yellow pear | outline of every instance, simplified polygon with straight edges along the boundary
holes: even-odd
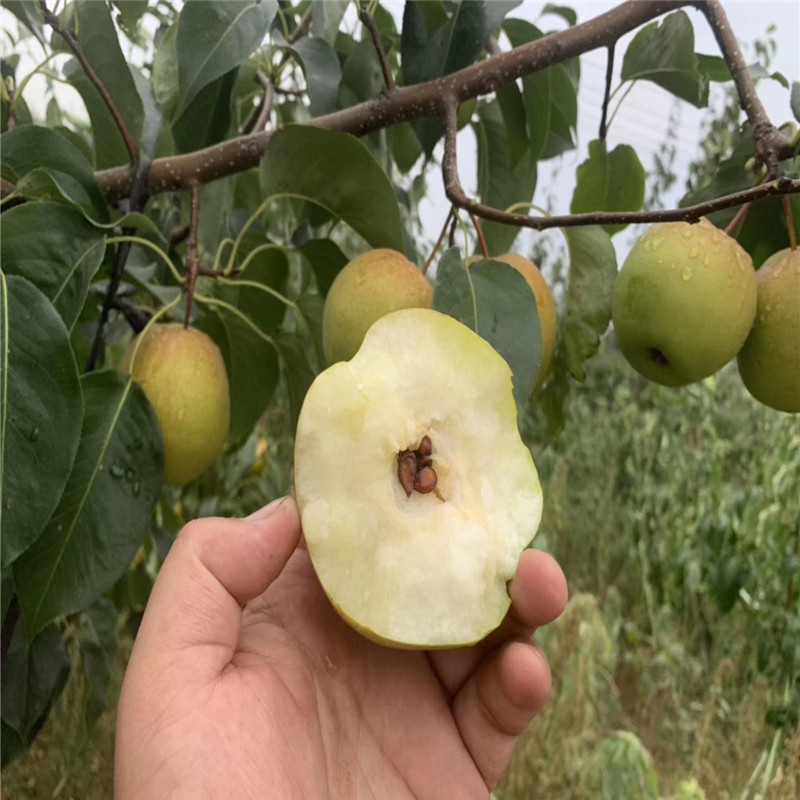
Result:
[[[362,254],[347,264],[338,275],[330,288],[323,309],[322,332],[323,351],[329,364],[350,359],[355,355],[367,331],[374,322],[388,313],[399,309],[416,307],[431,308],[433,296],[432,286],[420,269],[399,252],[389,249],[375,249]]]
[[[142,387],[156,413],[162,432],[165,459],[164,482],[170,485],[182,486],[199,477],[214,463],[225,447],[230,418],[230,402],[228,377],[221,352],[212,339],[203,332],[176,323],[154,324],[143,334],[132,365],[131,360],[140,337],[134,338],[127,348],[120,367],[125,371],[132,371],[132,376]]]
[[[755,322],[745,343],[738,356],[739,371],[745,386],[753,397],[771,408],[791,413],[800,413],[800,249],[786,249],[775,254],[766,261],[757,272],[758,298]]]

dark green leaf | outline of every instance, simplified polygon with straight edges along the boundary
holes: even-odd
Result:
[[[405,175],[409,172],[422,154],[422,149],[413,127],[409,123],[405,122],[392,126],[389,130],[393,158],[398,169]]]
[[[548,2],[542,10],[541,15],[552,14],[559,16],[567,22],[570,27],[577,24],[577,13],[571,7],[552,4]]]
[[[595,140],[589,143],[589,158],[578,167],[576,174],[576,185],[570,209],[571,213],[576,214],[597,211],[638,211],[643,207],[645,192],[645,172],[634,149],[628,145],[619,145],[609,153],[604,140]],[[609,236],[624,229],[627,225],[610,225],[602,227]]]
[[[322,296],[326,297],[332,283],[343,267],[348,263],[348,259],[338,246],[330,239],[314,239],[304,243],[299,248],[310,264],[315,276],[318,290]]]
[[[688,15],[682,11],[676,11],[660,22],[654,22],[641,29],[630,43],[623,59],[621,74],[622,80],[649,80],[682,99],[701,109],[708,105],[708,77],[698,68],[698,59],[694,51],[694,30]]]
[[[23,753],[33,740],[46,719],[51,708],[60,695],[69,675],[70,665],[59,628],[55,625],[49,627],[29,643],[24,626],[21,622],[16,626],[10,646],[3,663],[2,698],[2,762],[3,766]]]
[[[89,730],[102,712],[107,708],[110,681],[118,646],[116,609],[108,598],[102,598],[81,613],[75,626],[77,638],[79,642],[83,669],[87,684],[87,691],[84,707],[84,722]]]
[[[23,617],[29,631],[36,632],[56,617],[76,611],[94,602],[122,575],[149,532],[152,522],[152,509],[161,487],[163,467],[163,451],[157,418],[143,391],[127,376],[114,370],[85,374],[82,379],[85,413],[82,435],[76,458],[58,507],[42,535],[14,564],[14,576]]]
[[[305,351],[303,340],[295,334],[281,333],[276,338],[276,344],[279,350],[289,395],[292,431],[296,429],[298,417],[307,391],[316,376],[309,364]]]
[[[2,475],[0,513],[2,525],[2,562],[3,568],[22,554],[39,536],[59,501],[78,447],[83,409],[78,372],[66,327],[51,304],[37,288],[21,277],[0,273],[0,394],[4,400],[0,420],[0,471]],[[37,501],[32,502],[32,491]]]
[[[709,81],[720,82],[726,82],[732,80],[731,74],[727,64],[723,58],[719,56],[714,56],[697,53],[698,67],[699,71],[707,76]]]
[[[402,224],[393,186],[365,146],[353,136],[310,126],[288,126],[272,135],[261,165],[262,190],[265,196],[278,194],[312,201],[345,221],[373,247],[388,247],[403,252]]]
[[[172,124],[172,133],[178,152],[187,153],[217,143],[225,138],[230,127],[232,112],[232,91],[236,82],[237,70],[235,69],[203,88]],[[204,0],[193,0],[200,3]]]
[[[563,228],[568,248],[570,264],[566,311],[563,333],[559,340],[558,349],[564,348],[567,366],[574,377],[580,381],[584,380],[583,362],[596,353],[602,335],[608,327],[611,317],[611,306],[613,287],[617,272],[616,255],[609,236],[598,226]]]
[[[236,68],[259,47],[277,10],[277,0],[193,0],[184,4],[180,13],[175,45],[177,61],[179,89],[176,114],[180,116],[204,88],[213,83]]]
[[[123,32],[135,43],[142,44],[142,38],[139,29],[139,24],[147,9],[149,4],[148,0],[113,0],[113,6],[117,11],[116,20]]]
[[[465,268],[457,248],[449,248],[438,264],[433,308],[454,317],[475,331],[498,351],[508,363],[513,373],[514,395],[519,409],[523,408],[531,394],[541,358],[541,329],[535,298],[532,291],[520,273],[505,263],[489,260],[482,260]]]
[[[338,34],[340,24],[350,0],[312,0],[312,32],[315,37],[325,40],[332,47]]]
[[[478,146],[478,193],[484,203],[497,208],[505,209],[516,203],[530,202],[536,185],[537,174],[535,162],[529,151],[516,165],[512,165],[510,150],[501,113],[497,102],[478,107],[478,122],[473,124]],[[500,255],[508,251],[519,232],[519,227],[484,221],[483,230],[490,254]]]
[[[4,134],[1,143],[3,156],[2,163],[2,176],[13,183],[20,183],[27,176],[34,172],[44,173],[57,187],[57,199],[62,199],[77,205],[90,218],[102,223],[109,222],[108,210],[91,165],[80,150],[58,133],[43,127],[31,125],[17,128]],[[42,197],[31,185],[31,197]]]
[[[313,293],[307,293],[298,298],[298,307],[312,338],[316,351],[319,356],[320,363],[325,363],[324,352],[322,346],[322,317],[324,305],[324,300],[319,294]]]
[[[341,76],[341,69],[339,61],[334,51],[326,41],[313,37],[305,37],[289,48],[297,57],[305,74],[310,103],[311,113],[316,116],[335,111]]]
[[[383,73],[374,44],[370,38],[357,43],[347,57],[342,68],[341,86],[349,89],[355,101],[363,102],[380,94],[385,88]],[[346,103],[350,105],[354,103]]]
[[[0,240],[0,259],[7,274],[20,275],[35,284],[54,305],[68,329],[72,328],[84,304],[90,283],[100,267],[105,251],[105,233],[93,226],[75,209],[55,203],[38,202],[22,204],[11,209],[3,215],[3,234]]]
[[[488,0],[488,2],[484,2],[486,21],[486,30],[490,34],[496,31],[503,21],[506,15],[515,8],[521,5],[522,0]]]
[[[246,439],[266,409],[278,384],[279,368],[276,348],[262,338],[238,317],[222,308],[216,313],[205,313],[196,323],[197,327],[211,336],[220,348],[224,358],[230,384],[231,406],[230,437],[232,443],[237,444]]]
[[[796,121],[800,122],[800,82],[796,81],[792,83],[790,100],[792,112]]]
[[[497,92],[497,98],[503,118],[508,143],[510,163],[513,168],[526,153],[530,145],[527,133],[525,106],[519,89],[515,83],[511,82],[503,85]]]

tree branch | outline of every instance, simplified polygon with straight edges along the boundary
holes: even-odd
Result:
[[[402,88],[349,108],[313,119],[308,124],[361,136],[400,122],[444,114],[444,96],[455,96],[459,102],[495,91],[505,83],[599,47],[606,47],[626,33],[673,9],[691,4],[693,0],[629,0],[619,6],[595,18],[434,80]],[[259,132],[233,139],[190,154],[157,159],[151,165],[148,191],[152,194],[172,190],[188,189],[193,182],[205,183],[257,166],[266,149],[270,134]],[[109,199],[126,196],[130,186],[130,176],[126,168],[115,168],[96,173],[101,188]]]
[[[359,1],[359,18],[370,34],[382,69],[386,91],[390,93],[394,91],[396,87],[394,80],[380,36],[380,35],[373,18],[367,11],[368,10],[361,8]]]
[[[607,118],[611,89],[611,85],[613,74],[615,43],[612,42],[608,47],[607,52],[607,66],[605,80],[605,87],[601,118],[598,139],[605,140],[607,132]]]
[[[504,211],[488,206],[468,197],[461,186],[458,175],[456,149],[457,121],[457,102],[451,96],[447,101],[445,116],[445,140],[442,167],[446,197],[457,207],[488,220],[520,227],[527,227],[540,230],[556,227],[564,227],[678,221],[695,222],[710,213],[768,197],[800,192],[800,181],[782,177],[756,187],[692,206],[675,209],[638,212],[600,212],[542,217],[533,217]]]
[[[186,248],[186,276],[185,289],[187,298],[184,325],[185,329],[189,327],[196,281],[200,266],[199,262],[198,239],[199,217],[202,187],[200,184],[194,184],[191,188],[191,219],[189,235]]]
[[[791,143],[771,122],[760,100],[743,55],[720,0],[698,0],[694,4],[705,16],[712,30],[733,78],[740,102],[752,126],[757,158],[767,166],[768,180],[777,177],[777,162],[793,156]]]
[[[44,21],[58,34],[63,38],[81,65],[87,77],[98,91],[110,112],[121,134],[129,154],[131,165],[138,165],[138,149],[123,119],[115,105],[105,85],[85,56],[77,40],[69,30],[62,30],[58,17],[48,9],[44,0],[40,0],[40,6]],[[123,196],[129,193],[125,192]]]

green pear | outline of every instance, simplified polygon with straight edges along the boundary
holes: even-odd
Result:
[[[717,371],[735,356],[747,337],[755,317],[757,297],[756,276],[750,255],[732,238],[704,219],[695,224],[680,222],[656,224],[637,240],[617,277],[613,292],[612,318],[619,347],[630,364],[648,379],[667,386],[681,386],[701,380]]]
[[[542,513],[542,492],[530,451],[519,436],[510,369],[505,361],[485,340],[453,318],[433,310],[415,308],[392,312],[374,323],[354,358],[325,369],[309,387],[298,421],[295,445],[295,489],[308,551],[323,588],[342,617],[371,640],[403,647],[441,648],[474,643],[499,626],[511,605],[506,586],[514,574],[520,555],[536,533]]]
[[[431,308],[433,296],[432,286],[420,269],[399,252],[389,249],[375,249],[358,256],[343,268],[330,287],[323,309],[322,330],[323,351],[329,364],[348,360],[355,355],[367,331],[375,321],[392,311],[414,307]]]
[[[800,413],[800,250],[785,249],[775,254],[763,264],[757,273],[758,299],[755,322],[745,343],[738,356],[739,371],[745,386],[753,397],[771,408],[791,413]]]
[[[212,339],[202,332],[176,323],[154,324],[127,346],[121,365],[142,387],[156,413],[161,429],[164,447],[164,482],[169,485],[183,486],[202,475],[222,453],[226,443],[230,418],[230,402],[228,378],[222,354]]]

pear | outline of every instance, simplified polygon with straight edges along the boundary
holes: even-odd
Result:
[[[695,224],[680,222],[653,225],[634,245],[616,279],[612,305],[612,318],[619,347],[630,364],[648,379],[667,386],[681,386],[701,380],[717,371],[735,356],[747,337],[755,316],[757,295],[756,276],[750,255],[732,238],[704,219]]]
[[[167,485],[183,486],[202,475],[216,460],[225,447],[230,419],[229,383],[223,357],[217,345],[203,332],[174,323],[154,324],[128,345],[120,366],[125,371],[132,371],[132,377],[140,384],[154,409],[161,428],[165,456],[164,481]],[[130,363],[135,351],[135,360]]]
[[[769,407],[791,413],[800,413],[800,250],[785,249],[771,256],[757,272],[758,300],[755,322],[745,343],[738,356],[739,372],[746,387],[753,397]]]
[[[378,319],[386,314],[399,309],[415,307],[430,308],[433,300],[432,286],[419,268],[397,251],[382,248],[369,251],[355,258],[344,267],[331,285],[323,309],[322,332],[323,351],[329,364],[350,359],[356,353],[369,327]]]
[[[511,372],[505,360],[483,339],[455,319],[430,309],[404,309],[384,316],[372,325],[355,357],[325,369],[309,388],[299,417],[295,449],[295,490],[308,550],[322,586],[341,616],[369,639],[401,647],[441,648],[478,642],[501,623],[510,605],[507,589],[522,551],[535,536],[542,513],[542,492],[531,454],[518,433]]]

